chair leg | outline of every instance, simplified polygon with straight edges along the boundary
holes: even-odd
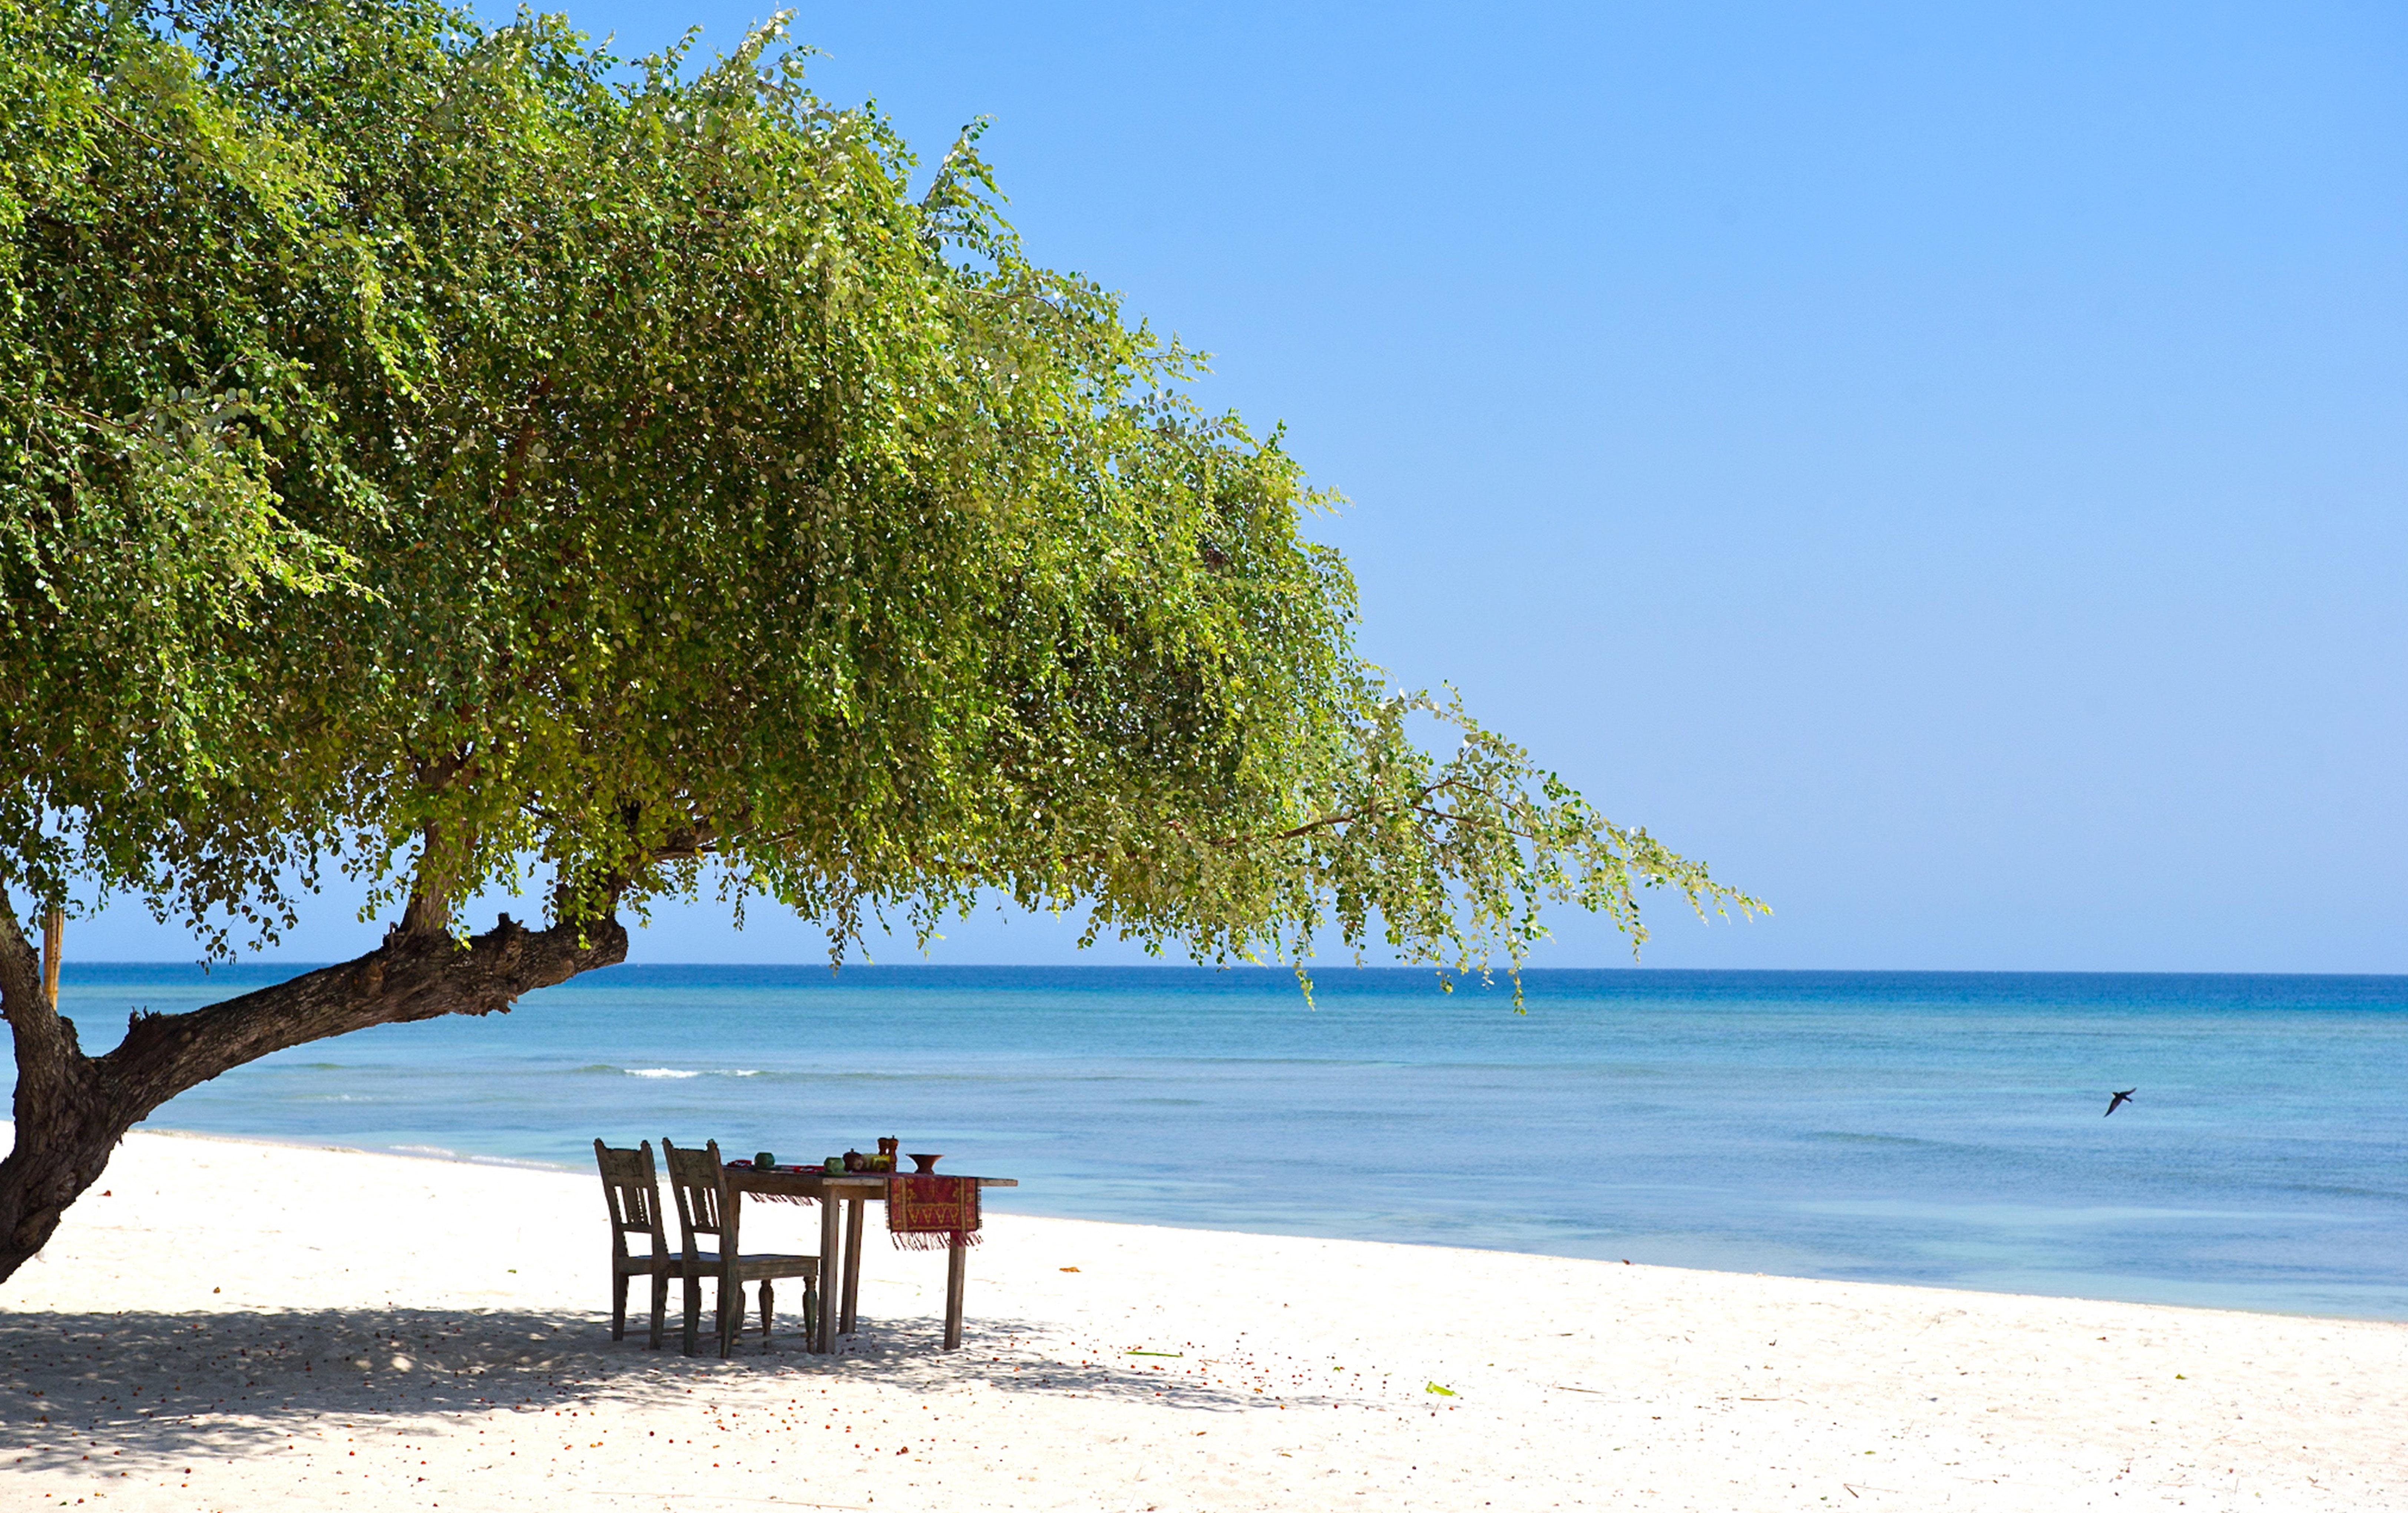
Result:
[[[656,1350],[662,1348],[665,1331],[665,1320],[668,1278],[664,1272],[656,1270],[652,1274],[651,1295],[651,1322],[649,1348]]]
[[[684,1354],[691,1356],[696,1354],[700,1306],[700,1279],[693,1275],[683,1278],[683,1328],[682,1346]]]
[[[816,1274],[807,1274],[805,1277],[805,1294],[803,1306],[804,1326],[807,1339],[817,1340],[821,1310],[824,1306]]]
[[[723,1359],[730,1358],[736,1335],[741,1329],[742,1310],[742,1296],[741,1284],[723,1276],[718,1290],[719,1353]]]
[[[764,1277],[759,1286],[759,1306],[763,1336],[766,1344],[770,1335],[773,1308],[773,1289],[771,1279]]]
[[[626,1273],[613,1273],[613,1308],[611,1329],[612,1341],[623,1340],[624,1335],[626,1306],[631,1277]]]

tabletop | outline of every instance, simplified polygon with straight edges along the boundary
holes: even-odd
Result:
[[[771,1194],[853,1199],[884,1198],[887,1184],[896,1177],[925,1176],[957,1177],[975,1181],[982,1188],[1019,1186],[1017,1179],[951,1172],[924,1173],[855,1173],[831,1174],[812,1168],[774,1168],[764,1171],[746,1163],[730,1163],[726,1169],[729,1184],[734,1190]]]

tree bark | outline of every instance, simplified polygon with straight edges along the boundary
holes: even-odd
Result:
[[[502,916],[494,929],[462,944],[441,930],[394,928],[377,949],[354,960],[183,1014],[135,1013],[122,1045],[98,1058],[82,1052],[74,1022],[57,1012],[54,982],[45,982],[44,960],[0,895],[0,1005],[12,1032],[17,1064],[14,1146],[0,1165],[0,1281],[4,1281],[46,1244],[68,1206],[97,1178],[125,1131],[181,1092],[270,1052],[374,1025],[507,1010],[521,994],[624,959],[628,935],[615,918],[532,931]]]

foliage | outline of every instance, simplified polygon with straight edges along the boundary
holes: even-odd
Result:
[[[723,60],[612,58],[550,16],[491,28],[422,0],[0,0],[0,888],[56,905],[85,877],[206,927],[220,949],[289,921],[288,888],[335,861],[452,929],[450,901],[542,870],[556,917],[591,919],[671,892],[767,898],[824,922],[838,952],[873,914],[932,926],[992,891],[1204,960],[1304,959],[1325,933],[1458,970],[1522,960],[1550,900],[1604,910],[1638,940],[1638,886],[1753,906],[1640,831],[1623,831],[1449,702],[1389,693],[1352,649],[1353,580],[1301,524],[1326,505],[1279,443],[1189,401],[1195,357],[1126,319],[1105,290],[1026,259],[968,132],[916,195],[911,155],[882,118],[820,101],[775,21]],[[1412,715],[1436,715],[1461,741],[1440,758],[1410,738]]]

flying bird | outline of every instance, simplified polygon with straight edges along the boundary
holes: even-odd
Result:
[[[2109,1106],[2106,1111],[2106,1116],[2111,1116],[2122,1106],[2132,1098],[2138,1088],[2114,1092]]]

